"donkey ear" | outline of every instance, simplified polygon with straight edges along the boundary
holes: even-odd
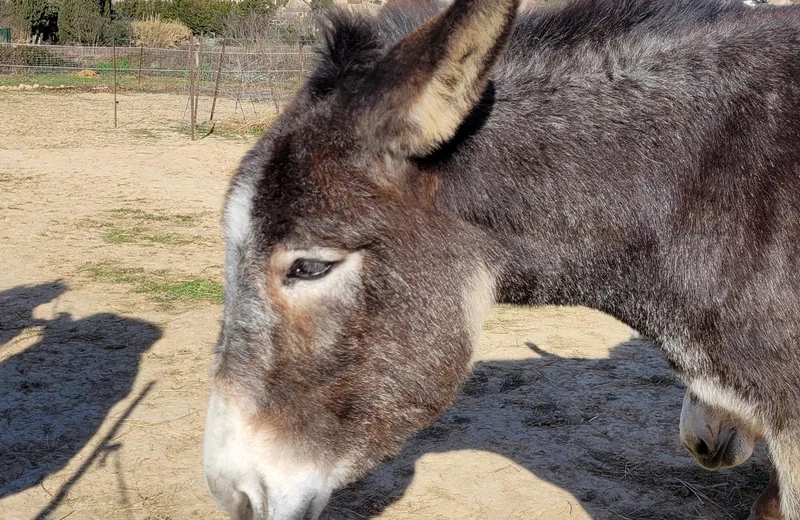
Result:
[[[381,151],[410,156],[424,156],[454,136],[458,128],[480,98],[488,83],[492,70],[506,43],[518,8],[519,0],[457,0],[447,10],[417,28],[392,48],[378,64],[362,89],[361,103],[366,101],[367,117],[363,119],[365,133]]]

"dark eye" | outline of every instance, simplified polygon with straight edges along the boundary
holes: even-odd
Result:
[[[328,262],[316,260],[302,259],[298,259],[294,261],[287,274],[287,279],[309,280],[313,280],[321,278],[328,274],[328,273],[335,264],[335,262]]]

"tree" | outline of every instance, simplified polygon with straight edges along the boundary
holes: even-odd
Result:
[[[27,32],[27,41],[30,43],[39,43],[46,41],[54,40],[58,29],[58,8],[53,0],[10,0],[10,10],[13,17],[19,25],[24,27]]]
[[[108,18],[101,13],[96,0],[60,0],[60,6],[58,18],[58,37],[61,42],[77,43],[91,45],[99,45],[103,39],[104,27],[108,22]]]

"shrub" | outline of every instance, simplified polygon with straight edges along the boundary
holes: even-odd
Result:
[[[259,20],[265,22],[273,17],[278,8],[286,4],[287,0],[242,0],[238,2],[227,0],[126,0],[118,3],[115,7],[123,17],[136,20],[145,20],[155,17],[165,20],[179,21],[188,27],[195,34],[211,33],[216,34],[223,34],[231,23],[235,25],[242,25],[241,19],[245,19],[249,22],[254,19],[253,15]]]
[[[101,73],[111,73],[113,70],[114,61],[103,61],[95,63],[94,67]],[[127,58],[118,58],[116,64],[117,64],[116,69],[120,72],[128,71],[133,69],[133,66]]]
[[[295,46],[301,46],[310,45],[316,42],[318,37],[318,31],[314,25],[303,20],[293,21],[280,24],[276,27],[279,39],[283,44]]]
[[[172,20],[163,20],[157,16],[152,16],[144,20],[134,21],[132,24],[133,37],[137,45],[149,47],[174,47],[188,40],[191,34],[191,30],[187,26],[180,22]]]
[[[55,0],[5,0],[0,7],[0,15],[6,24],[14,29],[16,34],[22,37],[23,41],[38,43],[56,40],[58,16],[59,9]]]
[[[236,9],[236,4],[228,0],[126,0],[119,3],[117,7],[122,15],[134,20],[145,20],[152,17],[158,17],[162,19],[179,21],[191,29],[194,34],[209,33],[221,33],[224,26],[224,21],[228,14]]]
[[[58,17],[58,37],[60,42],[77,43],[89,45],[98,45],[103,42],[104,27],[109,21],[100,13],[96,0],[61,0]]]
[[[132,41],[132,30],[131,25],[128,21],[120,19],[115,19],[104,26],[103,38],[104,42],[107,45],[111,44],[112,38],[117,45],[130,45]]]
[[[189,27],[194,34],[205,34],[209,33],[222,34],[225,18],[235,8],[235,4],[226,0],[173,0],[168,4],[169,8],[165,17],[179,20]]]
[[[0,73],[12,73],[17,74],[26,72],[23,67],[53,67],[54,69],[65,68],[75,68],[80,65],[73,61],[62,58],[52,52],[46,46],[33,46],[35,47],[12,45],[0,45]],[[47,69],[39,69],[40,72]]]
[[[61,58],[50,51],[47,47],[39,46],[26,46],[4,45],[0,47],[0,62],[4,65],[15,66],[12,71],[18,67],[77,67],[75,63]]]

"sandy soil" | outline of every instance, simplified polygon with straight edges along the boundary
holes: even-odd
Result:
[[[207,391],[207,368],[218,325],[219,304],[201,301],[172,301],[157,292],[155,282],[219,281],[222,258],[217,220],[226,182],[250,142],[213,137],[193,142],[175,129],[185,107],[185,98],[166,95],[121,95],[120,129],[112,128],[110,94],[4,92],[0,94],[0,340],[0,519],[147,519],[222,518],[206,492],[201,471],[201,443]],[[545,308],[498,308],[488,323],[474,372],[454,406],[433,426],[419,433],[399,456],[362,481],[337,494],[327,512],[328,518],[511,519],[744,519],[749,505],[768,479],[763,450],[743,468],[708,474],[690,459],[678,442],[677,431],[682,392],[657,351],[616,321],[585,309]]]

